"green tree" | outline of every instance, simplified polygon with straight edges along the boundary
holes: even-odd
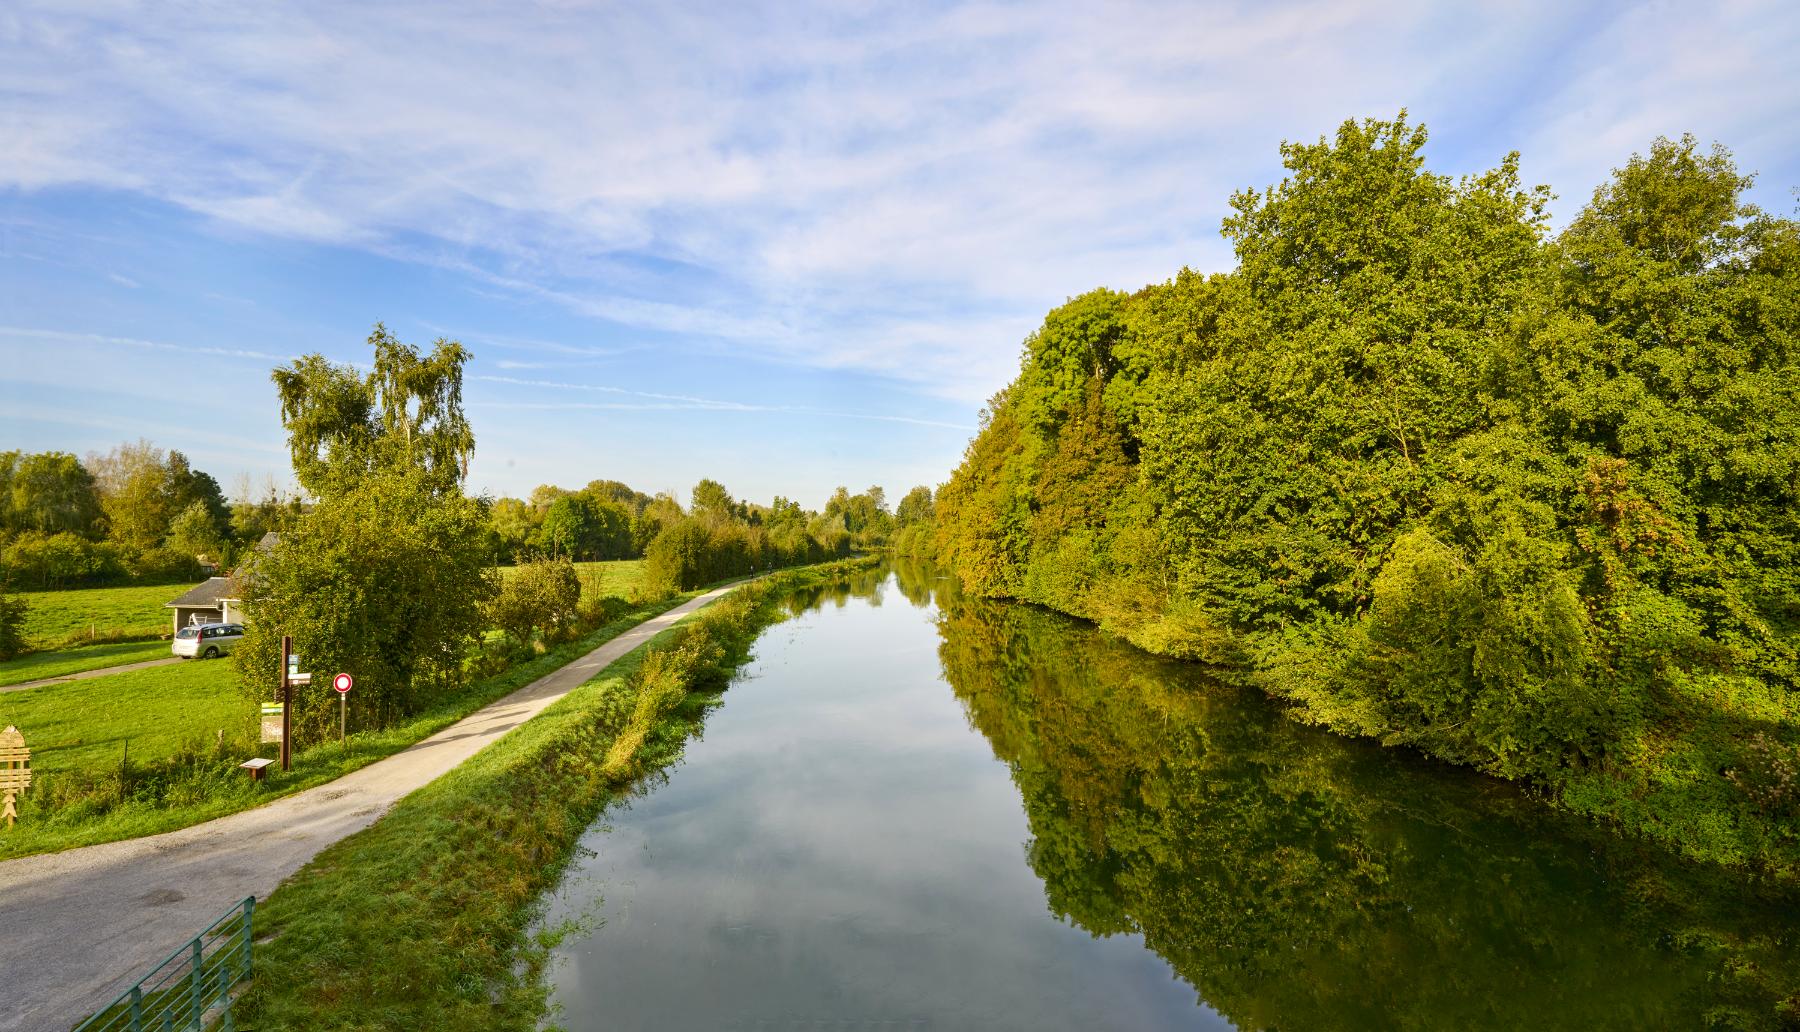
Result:
[[[541,547],[547,554],[572,558],[583,558],[593,554],[599,527],[591,501],[584,495],[566,495],[553,501],[546,512],[540,530]]]
[[[1661,139],[1616,172],[1557,239],[1545,234],[1546,188],[1521,185],[1516,154],[1484,173],[1453,180],[1425,168],[1425,130],[1400,118],[1345,122],[1331,139],[1284,145],[1281,182],[1235,195],[1223,229],[1238,254],[1235,270],[1203,278],[1189,270],[1130,295],[1098,290],[1056,307],[1024,345],[1019,377],[990,403],[962,462],[936,496],[931,546],[975,594],[1023,598],[1095,620],[1144,648],[1188,658],[1241,664],[1296,717],[1540,784],[1573,809],[1607,815],[1701,857],[1800,871],[1800,843],[1724,773],[1755,762],[1747,744],[1776,726],[1778,743],[1800,742],[1791,696],[1800,668],[1800,225],[1742,203],[1747,182],[1724,149]],[[842,489],[825,514],[853,532],[860,517]]]
[[[23,454],[17,450],[0,451],[0,536],[20,528],[21,524],[13,505],[13,483]]]
[[[539,524],[533,511],[525,501],[513,498],[500,498],[493,502],[489,510],[491,548],[498,562],[520,558],[537,537]]]
[[[629,558],[637,554],[633,548],[632,525],[633,515],[629,508],[617,501],[601,500],[592,503],[594,526],[592,541],[594,558],[602,560],[615,560]]]
[[[245,694],[259,701],[277,697],[279,638],[290,634],[307,670],[327,675],[346,671],[356,676],[356,702],[371,724],[379,727],[420,709],[444,688],[462,683],[464,654],[486,625],[480,608],[495,590],[487,575],[484,515],[476,502],[459,494],[441,495],[428,471],[391,470],[352,481],[353,486],[327,496],[285,532],[271,552],[257,557],[248,570],[250,616],[245,640],[235,654]],[[329,691],[316,687],[294,693],[305,738],[329,734],[334,714]]]
[[[701,479],[693,489],[691,501],[693,513],[697,516],[708,516],[728,519],[741,515],[740,507],[723,485],[710,479]]]
[[[379,322],[367,341],[374,353],[373,372],[362,376],[352,366],[331,364],[321,354],[308,355],[273,373],[297,479],[315,498],[348,491],[365,478],[400,469],[420,471],[422,486],[439,495],[460,491],[475,438],[463,412],[461,399],[463,367],[471,356],[460,343],[439,338],[428,357],[402,343]]]
[[[598,502],[614,502],[626,508],[630,514],[635,515],[653,500],[650,496],[635,490],[623,483],[615,480],[602,479],[591,481],[582,491]]]
[[[462,479],[474,440],[461,408],[462,367],[469,355],[459,343],[439,341],[427,359],[377,327],[371,338],[375,370],[366,376],[312,354],[274,372],[297,476],[318,501],[311,510],[293,520],[272,552],[258,557],[245,572],[252,616],[245,641],[236,654],[244,690],[257,699],[274,695],[279,638],[290,634],[312,669],[356,674],[359,698],[378,725],[425,705],[439,687],[461,682],[464,653],[484,625],[480,606],[496,589],[484,572],[490,552],[485,507],[462,493]],[[300,692],[300,705],[306,728],[317,732],[329,719],[325,693]]]
[[[899,526],[906,527],[933,522],[935,512],[932,488],[920,485],[913,488],[904,496],[895,511],[895,523]]]
[[[178,516],[197,503],[202,507],[214,535],[223,540],[229,531],[231,512],[220,485],[211,475],[193,468],[185,455],[178,451],[170,451],[166,464],[166,488],[168,496],[168,508],[173,517]]]
[[[569,496],[575,493],[554,485],[545,484],[535,487],[529,497],[529,502],[533,510],[541,516],[558,499]]]
[[[205,501],[196,500],[178,515],[169,528],[168,543],[170,547],[185,554],[195,556],[206,556],[216,561],[222,558],[225,542],[224,537],[219,531]]]
[[[23,455],[12,472],[11,481],[12,511],[19,526],[51,534],[66,532],[81,535],[91,535],[101,515],[98,492],[93,478],[74,455],[59,451]]]
[[[174,513],[170,511],[165,453],[145,439],[132,443],[123,443],[104,455],[90,455],[87,464],[95,478],[110,538],[128,547],[141,550],[155,547],[167,536]]]

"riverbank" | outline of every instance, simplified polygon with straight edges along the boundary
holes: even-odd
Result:
[[[524,726],[400,802],[376,824],[326,850],[258,907],[257,978],[244,995],[239,1023],[263,1029],[372,1028],[529,1028],[542,1015],[546,1001],[538,971],[555,935],[530,932],[543,893],[556,884],[580,836],[607,805],[630,794],[646,773],[673,761],[704,715],[707,693],[722,688],[758,633],[781,616],[777,603],[785,591],[828,582],[878,561],[866,558],[776,574],[735,591],[693,619],[611,665]]]
[[[1800,693],[1777,694],[1749,679],[1665,671],[1657,706],[1680,720],[1641,721],[1611,750],[1566,766],[1528,773],[1509,773],[1425,747],[1418,734],[1396,727],[1336,719],[1348,711],[1318,708],[1323,695],[1295,688],[1309,679],[1303,646],[1276,665],[1259,660],[1242,641],[1211,651],[1191,649],[1192,638],[1169,629],[1175,623],[1153,608],[1137,611],[1112,599],[1106,605],[1074,605],[1062,598],[989,593],[993,601],[1038,607],[1085,622],[1145,655],[1187,663],[1258,688],[1292,719],[1349,738],[1364,739],[1525,787],[1548,806],[1586,818],[1613,834],[1644,840],[1706,866],[1745,872],[1791,886],[1800,883],[1800,745],[1787,744],[1800,730]]]

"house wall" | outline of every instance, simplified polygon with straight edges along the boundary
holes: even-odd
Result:
[[[224,622],[224,616],[221,610],[215,607],[198,607],[178,606],[173,609],[174,614],[172,624],[173,630],[178,632],[181,628],[189,625],[193,616],[200,616],[200,622]]]

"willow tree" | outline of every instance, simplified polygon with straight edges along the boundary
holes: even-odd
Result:
[[[244,576],[253,609],[249,634],[238,654],[245,690],[265,699],[276,691],[279,637],[290,634],[307,670],[322,674],[348,672],[356,676],[356,698],[367,718],[381,724],[415,711],[440,690],[460,683],[464,651],[484,626],[480,606],[494,591],[485,569],[488,556],[483,505],[462,492],[474,436],[462,408],[463,369],[470,356],[460,343],[441,340],[424,356],[378,324],[369,339],[374,365],[367,375],[313,353],[273,372],[296,476],[316,502]],[[318,685],[295,695],[303,734],[329,722],[329,689]]]

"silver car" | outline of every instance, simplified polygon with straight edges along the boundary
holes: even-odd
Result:
[[[243,638],[244,626],[237,624],[205,624],[186,627],[179,630],[172,644],[172,652],[175,656],[187,658],[216,658],[230,653]]]

